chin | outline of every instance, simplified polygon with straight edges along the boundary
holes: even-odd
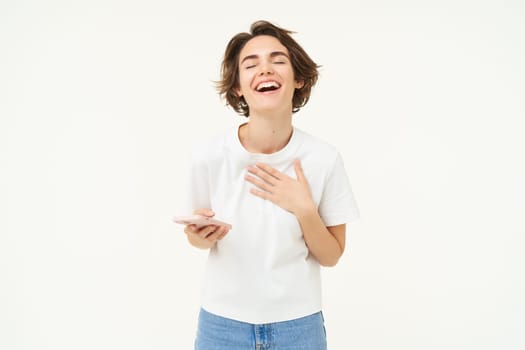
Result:
[[[284,105],[266,105],[262,106],[258,106],[253,108],[250,107],[250,111],[252,111],[258,113],[280,113],[284,111],[290,110],[291,112],[291,108],[283,106]]]

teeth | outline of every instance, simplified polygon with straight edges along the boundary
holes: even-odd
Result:
[[[260,90],[266,88],[271,88],[273,87],[278,88],[279,86],[280,85],[276,82],[272,81],[266,81],[268,82],[263,82],[259,84],[256,88],[258,90]]]

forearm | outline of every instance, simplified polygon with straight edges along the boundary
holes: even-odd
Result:
[[[315,207],[313,207],[296,214],[296,216],[300,224],[306,244],[308,247],[310,252],[318,261],[323,266],[335,266],[344,251],[344,242],[339,242],[333,234],[328,230]]]

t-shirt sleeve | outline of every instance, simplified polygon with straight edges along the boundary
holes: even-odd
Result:
[[[347,223],[354,220],[358,219],[360,215],[354,195],[341,156],[338,152],[332,168],[327,176],[323,193],[319,205],[319,212],[322,219],[326,226],[333,226]]]
[[[211,208],[210,200],[209,171],[205,155],[205,150],[197,148],[193,150],[191,159],[185,196],[185,203],[184,207],[187,214],[192,214],[197,208]]]

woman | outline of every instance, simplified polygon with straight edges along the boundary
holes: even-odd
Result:
[[[358,211],[339,152],[332,146],[292,126],[292,115],[306,104],[318,76],[317,65],[291,36],[291,32],[265,21],[252,23],[249,33],[238,33],[226,47],[218,89],[233,109],[248,118],[247,122],[199,146],[194,153],[191,174],[189,206],[194,213],[217,218],[230,223],[233,227],[187,225],[185,229],[189,242],[196,247],[210,250],[202,290],[202,303],[195,346],[196,350],[227,349],[291,349],[314,350],[326,349],[326,337],[321,307],[320,266],[334,266],[344,252],[346,223],[358,217]]]

